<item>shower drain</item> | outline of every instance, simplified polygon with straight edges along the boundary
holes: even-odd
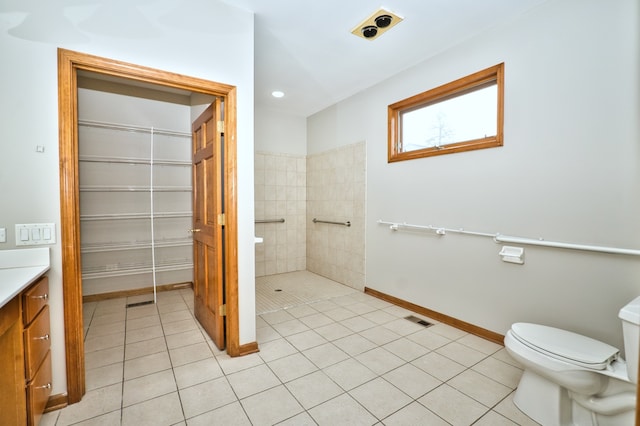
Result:
[[[411,315],[404,318],[410,321],[421,325],[425,327],[429,327],[433,325],[433,324],[426,321],[420,318]]]

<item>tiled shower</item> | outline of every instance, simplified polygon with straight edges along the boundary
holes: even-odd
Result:
[[[306,157],[268,153],[255,153],[255,221],[270,221],[266,223],[256,223],[255,235],[264,239],[264,243],[256,244],[256,276],[262,276],[302,270],[306,269],[306,234],[305,230],[306,212]],[[285,222],[277,222],[282,218]]]
[[[256,236],[264,238],[264,242],[256,245],[256,277],[301,270],[305,269],[357,289],[363,289],[365,281],[365,207],[366,187],[365,178],[366,156],[365,141],[307,156],[296,156],[278,153],[257,152],[255,156],[255,221],[275,220],[269,223],[256,223]],[[349,226],[313,222],[313,218],[336,222],[350,222]],[[275,222],[283,218],[285,222]]]

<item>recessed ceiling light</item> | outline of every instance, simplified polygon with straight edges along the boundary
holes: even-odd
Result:
[[[284,92],[280,91],[273,91],[272,94],[272,96],[276,98],[280,98],[284,97]]]

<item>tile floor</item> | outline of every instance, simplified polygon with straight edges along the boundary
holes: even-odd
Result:
[[[127,304],[146,299],[126,298],[85,304],[86,395],[81,402],[43,416],[41,425],[298,425],[473,425],[481,426],[536,425],[513,406],[512,397],[522,371],[502,347],[438,322],[427,328],[405,319],[411,312],[307,272],[282,275],[269,277],[271,289],[262,290],[264,294],[290,292],[292,283],[299,282],[304,291],[292,305],[287,295],[275,301],[276,306],[285,300],[286,310],[267,304],[269,311],[257,315],[257,337],[261,352],[234,359],[215,348],[193,317],[193,292],[188,289],[158,294],[157,304],[126,308]],[[264,283],[257,281],[258,293]]]

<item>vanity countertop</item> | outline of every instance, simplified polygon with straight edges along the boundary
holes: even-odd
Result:
[[[0,308],[1,308],[50,269],[49,247],[39,248],[8,250],[0,250]]]

